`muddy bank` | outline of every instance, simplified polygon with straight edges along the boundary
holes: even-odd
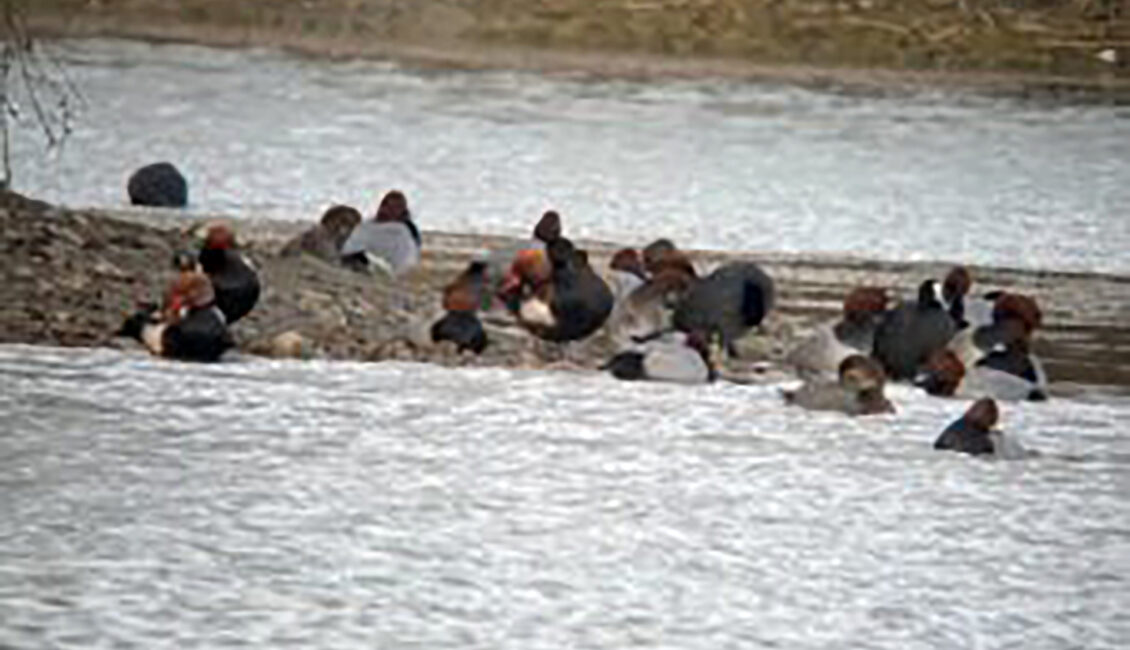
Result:
[[[315,2],[250,3],[207,0],[108,2],[92,3],[79,0],[39,0],[28,5],[31,26],[40,34],[67,37],[113,36],[228,46],[270,46],[318,56],[390,58],[424,66],[562,71],[622,77],[728,77],[873,91],[941,86],[999,93],[1074,99],[1130,100],[1130,20],[1117,2],[1059,3],[884,1],[854,3],[747,0],[692,2],[620,0],[600,3],[575,0],[402,3],[394,0],[322,0]]]
[[[487,324],[492,346],[480,357],[456,354],[450,347],[427,344],[426,328],[439,314],[439,291],[477,251],[506,242],[506,238],[425,232],[422,265],[396,281],[356,273],[309,258],[281,258],[277,253],[284,242],[309,223],[242,219],[236,222],[248,255],[259,268],[265,290],[255,311],[232,328],[241,352],[252,354],[272,354],[271,341],[281,333],[298,332],[307,342],[304,354],[323,358],[356,360],[409,359],[445,364],[520,367],[598,367],[613,350],[608,339],[599,334],[569,350],[566,357],[503,320]],[[173,251],[188,245],[194,224],[218,216],[135,210],[65,210],[10,194],[0,199],[0,250],[6,259],[0,271],[0,342],[76,346],[136,347],[112,335],[137,302],[156,298],[172,274],[169,264]],[[1097,274],[1045,272],[973,267],[980,286],[1019,290],[1037,295],[1045,311],[1045,329],[1037,336],[1036,349],[1044,358],[1056,392],[1064,393],[1081,384],[1130,393],[1130,277]],[[786,350],[814,324],[833,317],[847,288],[861,284],[894,288],[904,294],[923,278],[944,274],[946,263],[888,263],[846,257],[751,253],[695,252],[692,257],[702,269],[735,256],[758,261],[775,277],[779,288],[779,307],[761,328],[741,342],[746,359],[725,370],[733,377],[750,380],[784,378],[779,362]],[[607,242],[582,242],[602,269],[615,246]]]

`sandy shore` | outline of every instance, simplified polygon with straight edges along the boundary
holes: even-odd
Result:
[[[439,313],[440,290],[478,251],[507,242],[507,238],[425,231],[423,263],[416,270],[394,281],[355,273],[309,258],[279,258],[280,245],[311,222],[234,219],[249,256],[259,267],[265,289],[257,309],[233,328],[241,352],[270,355],[272,338],[284,332],[298,332],[308,341],[308,354],[324,358],[357,360],[410,359],[444,364],[519,367],[554,367],[559,359],[518,328],[500,321],[487,328],[493,345],[480,357],[455,354],[450,348],[427,345],[422,334]],[[6,260],[0,268],[0,342],[72,346],[134,346],[111,335],[138,301],[157,297],[172,273],[169,263],[173,250],[186,245],[188,231],[202,220],[220,216],[156,210],[73,210],[57,208],[10,194],[0,199],[0,245]],[[981,287],[1011,289],[1037,295],[1045,312],[1045,328],[1037,335],[1036,350],[1044,359],[1056,393],[1073,393],[1083,385],[1124,393],[1130,391],[1130,276],[973,267],[974,277]],[[779,284],[779,307],[761,328],[741,342],[746,359],[725,370],[733,376],[751,380],[787,377],[779,363],[784,353],[815,324],[834,316],[847,289],[862,284],[891,288],[904,295],[924,278],[941,276],[949,266],[945,263],[894,263],[828,255],[696,251],[691,257],[701,269],[735,257],[760,262]],[[573,367],[596,368],[614,351],[606,337],[598,334],[569,352]],[[602,269],[616,246],[610,243],[582,242]],[[753,373],[754,368],[770,368],[766,374]]]
[[[879,93],[938,88],[1078,101],[1130,101],[1130,23],[1120,15],[1098,16],[1080,10],[1034,11],[981,9],[972,14],[944,3],[813,3],[734,0],[702,3],[617,1],[597,4],[568,0],[549,2],[495,1],[404,3],[387,0],[322,0],[315,2],[246,3],[221,0],[180,0],[176,2],[80,2],[73,0],[42,0],[29,5],[29,23],[37,34],[55,37],[117,37],[232,47],[275,47],[310,56],[383,58],[425,67],[521,70],[634,78],[675,77],[744,79]]]

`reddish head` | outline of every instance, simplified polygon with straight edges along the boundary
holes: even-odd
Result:
[[[206,234],[202,248],[206,250],[223,250],[232,249],[236,246],[234,233],[228,225],[224,224],[213,224],[207,229]]]
[[[503,279],[498,291],[499,295],[504,299],[508,299],[520,294],[524,287],[536,288],[547,283],[552,275],[552,267],[546,254],[543,249],[525,249],[518,252]]]
[[[993,399],[985,397],[980,399],[973,403],[963,416],[963,419],[974,428],[985,432],[989,431],[998,424],[999,416],[999,411],[997,405]]]
[[[878,362],[866,356],[858,354],[853,354],[844,359],[841,363],[838,370],[840,385],[857,392],[881,390],[885,383],[885,374]]]
[[[1042,325],[1042,313],[1036,301],[1031,297],[1019,294],[1003,293],[995,302],[993,310],[993,318],[995,322],[1002,322],[1011,319],[1019,321],[1024,327],[1025,333],[1030,334]]]
[[[845,298],[843,304],[844,315],[849,319],[858,319],[880,314],[886,310],[888,302],[888,296],[884,289],[873,287],[859,287],[851,291]]]
[[[375,216],[375,220],[379,222],[394,221],[407,221],[410,217],[408,205],[405,195],[401,191],[393,190],[385,194],[381,201]]]
[[[545,212],[535,227],[533,234],[534,238],[546,243],[552,242],[562,236],[562,229],[561,218],[557,212],[551,210]]]
[[[966,370],[961,360],[952,350],[944,349],[937,351],[930,356],[923,370],[923,377],[917,382],[930,394],[942,396],[951,396],[955,394],[965,375]]]
[[[962,266],[955,266],[946,276],[943,283],[943,298],[948,302],[952,302],[957,298],[968,294],[972,284],[972,278],[970,273],[966,267]]]
[[[624,272],[631,273],[645,279],[646,272],[639,254],[635,249],[625,248],[616,252],[611,259],[610,264],[611,269]]]

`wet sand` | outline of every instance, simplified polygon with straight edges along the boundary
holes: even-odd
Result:
[[[265,292],[254,312],[232,328],[242,353],[272,355],[271,339],[284,332],[298,332],[308,341],[307,354],[318,357],[355,360],[412,359],[449,365],[597,368],[613,350],[606,336],[597,335],[561,355],[506,322],[488,324],[491,347],[481,357],[457,354],[447,346],[431,346],[422,334],[438,315],[440,290],[478,251],[506,243],[509,238],[424,231],[424,258],[419,268],[395,280],[359,274],[309,258],[283,258],[276,254],[284,242],[310,225],[307,221],[233,219],[248,255],[259,267]],[[9,195],[0,200],[0,240],[6,260],[0,269],[0,342],[72,346],[137,347],[111,335],[138,300],[155,299],[172,274],[168,263],[173,250],[188,245],[190,232],[199,222],[224,216],[142,209],[68,210]],[[972,267],[977,289],[1003,288],[1036,295],[1045,313],[1045,327],[1037,333],[1035,348],[1044,360],[1056,394],[1074,394],[1083,388],[1130,394],[1130,276]],[[691,257],[701,270],[723,261],[741,258],[758,262],[776,279],[780,304],[763,326],[742,341],[743,361],[725,369],[728,376],[749,381],[784,379],[789,373],[778,364],[786,351],[815,324],[834,317],[846,290],[861,284],[891,288],[901,295],[910,294],[923,278],[942,276],[949,266],[946,262],[883,262],[843,256],[744,252],[694,251]],[[581,241],[601,269],[618,244]]]

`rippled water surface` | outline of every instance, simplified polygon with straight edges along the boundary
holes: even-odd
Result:
[[[785,409],[773,388],[722,385],[694,388],[624,383],[596,374],[447,369],[421,365],[251,361],[200,367],[155,360],[141,354],[0,346],[0,647],[506,648],[623,647],[716,648],[1125,648],[1130,637],[1129,404],[1081,400],[1005,407],[1003,425],[1043,455],[1023,462],[984,461],[930,450],[933,437],[967,405],[894,390],[900,416],[858,420]]]
[[[40,197],[80,205],[117,205],[125,202],[125,179],[140,164],[168,158],[186,169],[195,206],[243,214],[314,219],[331,201],[351,202],[372,211],[379,194],[393,185],[408,191],[424,229],[524,234],[545,207],[559,207],[572,234],[638,243],[664,234],[684,245],[710,248],[848,252],[892,259],[943,259],[1013,266],[1130,271],[1130,113],[1126,107],[1050,105],[934,93],[886,98],[717,81],[645,83],[570,79],[501,72],[412,72],[373,62],[334,63],[297,59],[274,53],[89,40],[62,46],[91,105],[63,156],[50,162],[26,132],[16,141],[17,186]]]

